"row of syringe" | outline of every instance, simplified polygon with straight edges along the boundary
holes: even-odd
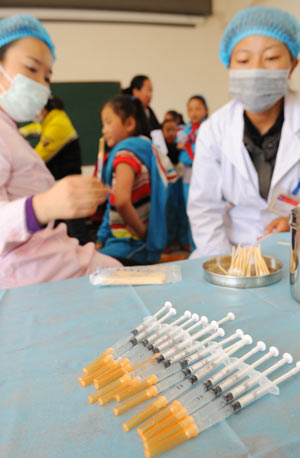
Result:
[[[95,360],[84,368],[84,374],[79,379],[84,386],[84,381],[93,380],[98,391],[89,396],[90,403],[97,401],[102,405],[113,399],[120,401],[131,397],[114,409],[116,416],[152,397],[160,395],[155,402],[131,419],[124,423],[123,428],[128,431],[171,403],[168,407],[137,430],[144,441],[146,456],[154,456],[191,437],[269,392],[276,392],[276,384],[280,383],[284,378],[280,378],[271,383],[266,376],[286,363],[292,363],[292,357],[288,354],[284,354],[282,359],[260,374],[254,369],[273,356],[278,356],[278,351],[274,346],[261,358],[250,365],[243,363],[249,358],[266,348],[264,342],[258,342],[254,348],[237,360],[230,357],[244,346],[252,343],[252,337],[244,335],[240,330],[219,342],[213,342],[219,336],[224,336],[224,330],[217,327],[221,324],[235,317],[230,313],[220,320],[209,324],[207,318],[186,312],[178,319],[166,326],[165,321],[176,313],[169,302],[154,315],[148,317],[138,327]],[[299,364],[293,370],[286,374],[285,378],[292,375],[300,369]],[[249,393],[249,389],[259,384],[261,388],[256,388]],[[240,339],[235,344],[226,345],[236,339]],[[192,333],[199,326],[203,328],[199,331]],[[200,341],[206,334],[211,334]],[[150,351],[155,353],[149,357]]]

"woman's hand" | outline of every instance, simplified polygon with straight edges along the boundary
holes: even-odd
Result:
[[[34,196],[32,201],[35,214],[38,221],[42,224],[46,224],[52,220],[61,219],[69,219],[85,217],[89,216],[95,213],[99,204],[103,203],[106,199],[108,191],[103,184],[97,178],[78,175],[73,175],[64,178],[56,182],[52,188],[45,192]]]
[[[289,232],[290,228],[289,223],[289,217],[280,217],[275,219],[267,226],[264,236],[272,233],[286,232]]]

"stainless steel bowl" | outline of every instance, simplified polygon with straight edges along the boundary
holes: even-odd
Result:
[[[281,261],[273,257],[263,256],[269,270],[270,274],[258,277],[253,276],[249,277],[240,277],[225,275],[220,268],[220,264],[225,270],[228,270],[231,262],[231,255],[224,255],[222,256],[217,256],[209,259],[203,264],[204,274],[204,278],[211,283],[221,286],[239,288],[249,288],[260,287],[270,285],[280,280],[282,276],[283,265]]]

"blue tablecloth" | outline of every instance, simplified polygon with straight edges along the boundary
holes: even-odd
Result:
[[[157,310],[167,300],[171,300],[180,313],[187,309],[206,315],[211,319],[219,319],[232,310],[236,315],[236,320],[225,325],[227,334],[239,327],[252,335],[255,340],[264,340],[268,346],[275,345],[283,352],[291,352],[297,362],[300,358],[300,305],[290,296],[288,275],[289,247],[276,244],[278,240],[289,240],[288,235],[280,234],[268,238],[263,245],[263,252],[280,258],[285,264],[283,279],[278,283],[268,287],[243,290],[223,288],[209,284],[203,279],[202,260],[181,261],[183,281],[177,284],[133,287],[114,287],[100,288],[91,286],[86,278],[43,284],[0,292],[0,456],[4,458],[115,458],[134,458],[143,456],[142,445],[135,431],[124,433],[121,427],[123,420],[131,417],[136,410],[116,418],[112,413],[112,404],[102,407],[88,404],[87,395],[94,391],[92,387],[82,388],[76,380],[83,366],[141,321],[144,316]],[[300,457],[300,374],[281,385],[281,394],[277,397],[269,395],[197,437],[166,453],[164,457],[200,457],[207,458],[258,457],[273,458]]]

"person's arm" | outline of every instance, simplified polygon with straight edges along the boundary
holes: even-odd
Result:
[[[231,245],[228,239],[224,225],[224,216],[226,212],[226,204],[223,199],[222,186],[222,178],[220,160],[220,152],[218,148],[218,134],[212,131],[211,123],[207,122],[200,127],[196,143],[196,152],[193,167],[192,179],[189,192],[188,207],[188,215],[190,222],[194,241],[197,249],[192,253],[192,257],[220,254],[231,250]]]
[[[41,124],[39,123],[32,123],[19,128],[19,130],[20,134],[25,138],[29,137],[30,136],[40,136],[42,131]]]
[[[49,161],[52,158],[68,143],[76,138],[77,138],[77,134],[71,123],[68,119],[64,117],[62,113],[53,121],[46,125],[46,126],[42,131],[40,140],[38,144],[36,145],[35,150],[39,155],[45,162]]]
[[[141,220],[138,215],[132,203],[131,196],[133,186],[135,178],[135,171],[129,164],[125,163],[118,163],[115,169],[115,180],[116,182],[114,191],[115,201],[115,206],[118,212],[124,220],[129,230],[132,234],[142,238],[146,235],[147,227]]]

